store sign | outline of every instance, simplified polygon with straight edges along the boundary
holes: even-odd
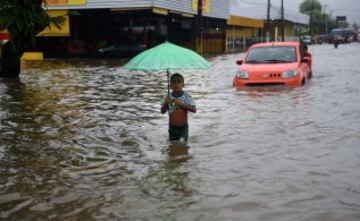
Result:
[[[47,0],[47,4],[50,6],[69,5],[85,5],[87,0]]]
[[[336,21],[339,22],[346,22],[347,18],[346,20],[346,16],[336,16]]]
[[[210,0],[202,0],[202,8],[203,8],[202,12],[205,13],[209,13],[210,11]],[[200,0],[192,0],[192,7],[193,11],[197,11],[196,12],[198,11],[198,1]]]

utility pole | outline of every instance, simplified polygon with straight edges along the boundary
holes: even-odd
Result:
[[[312,30],[313,16],[313,0],[311,0],[310,16],[310,20],[309,24],[310,22],[309,27],[310,25],[309,29],[309,33],[311,37],[312,35]]]
[[[326,9],[328,5],[324,4],[323,7],[324,8],[323,11],[323,15],[325,30],[324,28],[325,33],[326,35],[328,31],[327,28],[327,24],[326,13]]]
[[[266,36],[266,42],[269,42],[270,38],[270,10],[271,4],[270,0],[268,0],[267,5],[267,14],[266,27],[266,31],[265,36],[266,34],[265,38]]]
[[[282,25],[281,29],[282,27],[282,41],[285,41],[285,26],[284,11],[284,7],[283,0],[281,0],[281,13]]]
[[[203,6],[202,1],[204,0],[198,0],[198,45],[199,53],[202,54],[203,52],[203,15],[202,17],[203,9],[202,11]]]

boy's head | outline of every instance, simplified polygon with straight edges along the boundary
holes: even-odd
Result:
[[[184,79],[182,75],[178,73],[175,73],[171,76],[170,81],[172,83],[177,83],[179,82],[184,83]]]
[[[184,86],[184,79],[182,75],[178,73],[175,73],[171,76],[170,81],[170,85],[173,91],[176,92],[181,92],[181,91]]]
[[[303,48],[306,53],[308,50],[308,46],[306,45],[305,44]]]

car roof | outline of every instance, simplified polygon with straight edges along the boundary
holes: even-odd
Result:
[[[296,41],[287,41],[285,42],[269,42],[261,43],[257,43],[251,46],[251,48],[261,47],[276,46],[298,46],[300,43]]]

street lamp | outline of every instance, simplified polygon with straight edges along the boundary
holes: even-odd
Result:
[[[204,53],[203,52],[203,38],[202,40],[203,36],[203,15],[202,17],[203,9],[202,11],[203,6],[202,1],[204,0],[198,0],[198,37],[200,54]]]
[[[285,26],[284,11],[284,7],[283,0],[281,0],[281,12],[282,28],[282,41],[285,41]]]
[[[309,27],[310,25],[309,29],[309,33],[312,37],[312,30],[313,16],[313,0],[311,0],[311,4],[310,8],[311,6],[310,11],[310,20],[309,24],[310,22]]]
[[[323,12],[323,16],[325,29],[325,35],[328,31],[327,30],[327,22],[326,15],[326,11],[325,11],[328,5],[324,4],[323,7],[324,8]]]
[[[268,42],[270,37],[270,29],[269,25],[270,21],[270,10],[271,4],[270,0],[268,0],[267,3],[267,14],[266,27],[266,31],[265,36],[266,34],[266,42]]]

